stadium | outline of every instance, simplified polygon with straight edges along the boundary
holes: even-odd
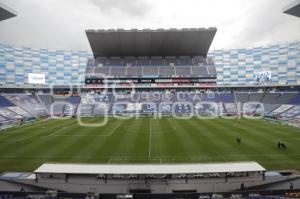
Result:
[[[0,198],[271,198],[300,198],[300,155],[299,151],[300,137],[300,40],[247,48],[217,49],[211,50],[211,45],[218,32],[218,27],[204,28],[136,29],[84,29],[91,51],[74,51],[16,46],[0,42]],[[0,4],[0,20],[10,21],[12,17],[21,17],[9,7]],[[284,13],[299,16],[299,2],[283,9]]]

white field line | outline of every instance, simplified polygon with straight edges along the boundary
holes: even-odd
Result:
[[[16,139],[4,138],[0,139],[0,142],[23,142],[35,137],[39,137],[39,135],[43,135],[41,133],[40,134],[28,136],[28,137],[20,139]]]
[[[78,134],[73,134],[75,135],[69,134],[70,135],[66,134],[58,135],[57,133],[59,132],[56,132],[62,130],[60,129],[51,134],[47,135],[48,136],[52,136],[67,137],[108,137],[112,135],[121,124],[121,122],[117,122],[119,123],[111,129],[108,134],[100,135],[94,135]]]
[[[0,139],[0,142],[23,142],[32,138],[41,135],[41,133],[40,133],[36,135],[31,135],[26,137],[26,138],[19,139],[3,138]],[[31,123],[21,124],[23,125],[19,127],[21,127],[25,126],[34,125],[38,123],[45,122],[48,119],[37,121],[33,123]],[[18,135],[22,133],[16,133]],[[7,135],[9,134],[4,134]],[[13,132],[12,134],[14,134]]]
[[[108,135],[101,135],[104,136],[110,136],[115,132],[118,127],[119,129],[119,127],[121,124],[121,122],[117,122],[119,123],[112,129]]]
[[[152,127],[151,122],[152,121],[150,117],[150,121],[149,136],[149,144],[148,148],[149,152],[148,155],[149,159],[151,156],[151,150],[152,136],[151,137],[152,133],[152,129],[151,125]]]
[[[62,130],[70,127],[77,124],[78,123],[71,123],[71,124],[63,126],[61,126],[61,128],[55,130],[51,133],[46,135],[45,137],[52,136],[54,136]]]
[[[53,136],[57,136],[54,134],[60,133],[58,132],[65,128],[67,127],[61,127],[61,128],[53,131],[52,133],[45,135],[45,137]]]

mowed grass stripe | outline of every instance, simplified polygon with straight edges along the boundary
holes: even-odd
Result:
[[[71,137],[68,139],[60,139],[57,137],[47,137],[49,138],[41,139],[32,143],[31,146],[27,147],[19,156],[21,158],[20,162],[26,166],[31,165],[35,165],[35,166],[40,164],[43,162],[53,161],[57,161],[56,156],[57,155],[62,153],[66,155],[71,151],[71,155],[76,148],[74,147],[74,143],[79,143],[83,144],[83,140],[80,140],[73,137]],[[33,161],[29,159],[22,159],[23,157],[30,156],[40,156],[42,157],[44,155],[52,157],[50,158],[41,158],[40,160],[36,159]],[[60,162],[66,162],[70,161],[70,158],[66,158],[63,160],[58,161]]]
[[[70,160],[76,162],[81,160],[79,159],[85,159],[86,161],[92,159],[91,156],[96,156],[97,154],[98,156],[97,151],[101,145],[102,146],[107,140],[108,136],[98,137],[92,137],[88,136],[84,137],[80,137],[80,138],[75,139],[80,141],[79,142],[75,142],[73,146],[69,148],[71,149],[75,148],[77,150],[73,151],[70,151],[71,157],[73,158]],[[121,124],[121,121],[114,120],[110,120],[107,126],[97,128],[96,132],[101,135],[105,134],[108,132],[111,134],[113,134]],[[91,133],[95,133],[95,129],[93,128],[84,128],[83,127],[79,134],[86,135],[90,135]],[[107,161],[107,158],[104,158],[103,162]],[[78,156],[84,158],[77,158]]]
[[[214,155],[219,154],[222,148],[223,141],[220,141],[220,139],[215,139],[215,135],[217,132],[216,124],[212,124],[209,120],[202,120],[194,119],[186,122],[195,129],[195,133],[198,138],[201,145],[201,151],[197,151],[199,155]]]
[[[297,136],[294,131],[292,131],[296,129],[288,128],[288,129],[292,130],[288,133],[286,131],[286,128],[281,128],[285,126],[280,126],[280,127],[276,124],[273,128],[271,128],[272,133],[270,133],[269,124],[271,123],[267,123],[267,125],[255,125],[257,130],[257,135],[258,139],[260,139],[261,145],[259,145],[257,147],[261,149],[261,153],[266,155],[270,154],[279,153],[284,155],[279,159],[277,157],[271,156],[266,156],[263,158],[258,158],[260,159],[256,160],[265,165],[276,165],[285,163],[286,164],[285,168],[291,169],[296,165],[299,160],[295,160],[295,156],[290,156],[289,154],[293,153],[293,152],[298,150],[297,143],[290,140],[286,140],[287,136],[289,133],[289,137]],[[277,141],[282,141],[286,143],[289,147],[285,150],[278,150],[277,145]],[[252,125],[250,124],[243,124],[246,126]],[[260,146],[264,144],[264,148]],[[259,124],[262,121],[258,121]],[[278,126],[278,128],[275,128],[275,126]],[[298,143],[299,145],[299,140]]]
[[[205,147],[204,153],[208,153],[205,151],[209,151],[211,155],[212,154],[223,154],[225,150],[226,151],[229,150],[233,147],[235,147],[234,138],[230,135],[227,134],[228,129],[224,129],[222,125],[216,123],[212,120],[199,120],[201,121],[199,124],[198,120],[193,120],[193,123],[190,125],[193,125],[195,129],[201,129],[201,127],[205,127],[206,131],[198,133],[198,135],[203,136],[203,140],[202,142]]]
[[[224,120],[220,119],[218,124],[224,128],[223,134],[225,134],[223,138],[227,138],[230,137],[231,139],[232,146],[235,146],[235,149],[229,154],[259,154],[263,151],[259,150],[261,149],[261,138],[257,132],[260,132],[255,125],[248,126],[242,129],[239,128],[241,120],[238,120],[234,122],[226,121],[228,120]],[[241,137],[242,141],[242,142],[241,146],[236,143],[236,137]],[[234,125],[237,123],[239,125]],[[228,136],[225,135],[227,134]]]
[[[141,118],[137,119],[132,119],[124,121],[122,125],[119,130],[121,131],[117,133],[122,136],[122,137],[119,144],[114,146],[116,147],[115,148],[113,156],[121,157],[124,156],[124,157],[129,156],[137,156],[135,157],[143,156],[147,156],[148,152],[148,138],[146,134],[142,134],[147,128],[146,124],[150,121],[145,121],[145,119]]]
[[[28,167],[39,166],[43,162],[49,161],[68,162],[80,162],[84,161],[87,162],[83,156],[76,158],[76,152],[79,151],[86,146],[90,145],[90,137],[83,137],[79,140],[78,137],[70,136],[66,139],[61,139],[61,137],[48,136],[43,138],[38,140],[33,141],[32,139],[32,143],[30,146],[23,148],[26,150],[21,150],[21,153],[18,154],[20,160],[18,160]],[[76,133],[75,128],[79,128],[81,133],[91,129],[96,130],[92,128],[83,128],[77,125],[77,126],[72,125],[66,130]],[[31,156],[37,156],[41,157],[45,156],[45,158],[36,159],[24,158],[22,157]],[[65,154],[67,158],[62,159],[58,159],[55,157],[59,154]],[[66,121],[65,120],[67,126],[71,122]],[[61,128],[61,126],[56,126],[56,128]],[[61,121],[56,121],[59,123]],[[74,122],[74,120],[71,121]]]
[[[6,141],[12,141],[10,140],[17,141],[23,141],[29,138],[30,137],[37,135],[41,135],[49,131],[49,129],[55,128],[55,126],[57,123],[57,121],[53,120],[48,120],[46,121],[33,123],[24,125],[25,126],[15,127],[10,129],[4,130],[4,131],[0,133],[0,142],[3,143]],[[61,124],[63,124],[66,122],[61,121]]]
[[[11,159],[8,161],[6,160],[2,161],[1,159],[1,163],[8,164],[9,168],[9,170],[16,170],[22,165],[23,170],[28,171],[32,170],[32,168],[39,166],[41,163],[48,160],[48,158],[44,159],[42,158],[33,160],[24,158],[28,155],[33,156],[33,155],[37,155],[37,153],[45,155],[49,155],[46,151],[53,147],[59,147],[59,142],[64,142],[64,140],[42,139],[39,135],[47,134],[47,130],[51,132],[57,128],[58,127],[54,125],[50,122],[52,125],[48,126],[46,127],[48,128],[41,128],[45,125],[40,123],[40,127],[38,131],[39,133],[34,132],[30,131],[25,131],[22,133],[26,134],[30,138],[25,141],[19,143],[14,146],[12,146],[8,149],[4,151],[1,150],[1,155],[3,151],[6,155],[13,154],[17,157],[15,159]],[[56,122],[61,123],[61,120]]]
[[[176,134],[177,134],[177,139],[179,139],[180,140],[183,147],[184,147],[184,151],[187,156],[198,155],[200,150],[202,150],[201,145],[204,145],[201,143],[200,142],[202,138],[201,135],[199,138],[197,131],[198,130],[194,128],[194,126],[190,124],[195,122],[191,120],[190,121],[192,123],[188,123],[186,122],[189,120],[181,120],[175,121],[177,120],[171,120],[173,125],[176,127],[176,131],[172,132]]]
[[[166,132],[164,128],[164,121],[160,119],[152,119],[151,126],[151,140],[152,138],[151,145],[151,157],[159,157],[163,155],[162,152],[162,143],[163,143],[162,139],[162,135]]]
[[[149,131],[150,117],[143,117],[138,119],[122,120],[110,118],[106,126],[94,128],[83,127],[78,125],[76,119],[43,121],[7,130],[0,134],[0,171],[31,171],[44,162],[62,162],[129,163],[192,162],[233,161],[250,160],[257,161],[269,169],[300,169],[300,157],[299,150],[300,138],[299,129],[272,123],[261,120],[248,120],[244,119],[234,120],[219,119],[209,120],[202,120],[195,118],[187,120],[179,120],[169,117],[158,119],[151,119],[152,134],[151,155],[149,159]],[[276,144],[279,140],[285,142],[288,147],[285,151],[277,149]],[[96,122],[103,118],[84,118],[84,122]],[[237,145],[235,141],[236,136],[242,136],[242,145]]]
[[[164,155],[174,155],[178,154],[182,156],[187,156],[189,155],[186,150],[186,146],[185,145],[189,143],[183,143],[183,139],[182,141],[179,134],[180,129],[177,129],[177,127],[174,123],[175,120],[171,118],[163,118],[164,125],[167,126],[164,128],[171,129],[171,131],[166,133],[163,133],[162,135],[162,139],[160,139],[164,142],[161,145],[164,150]]]
[[[258,123],[246,123],[242,120],[240,126],[247,127],[249,130],[246,132],[244,141],[247,142],[249,139],[249,145],[256,149],[264,149],[259,151],[260,153],[267,154],[273,154],[273,153],[278,151],[277,146],[277,142],[281,140],[283,142],[281,133],[276,136],[274,132],[276,130],[272,129],[272,133],[265,133],[271,130],[267,127],[263,125],[258,125]],[[280,152],[284,153],[288,153],[289,151],[290,150],[286,150]],[[255,141],[251,143],[252,139],[253,140]],[[264,145],[264,147],[260,146]]]
[[[39,124],[39,128],[38,128],[34,131],[35,130],[25,128],[21,136],[27,136],[28,138],[19,142],[14,143],[10,143],[9,147],[6,146],[3,150],[0,150],[0,154],[4,154],[8,155],[13,154],[26,154],[26,151],[35,151],[42,150],[44,149],[43,144],[47,142],[50,139],[42,139],[41,135],[42,136],[48,135],[47,134],[47,133],[52,132],[61,127],[57,125],[63,124],[62,121],[56,121],[58,124],[53,123],[53,119],[49,124]],[[20,139],[20,137],[19,133],[14,134],[16,133],[14,132],[16,131],[10,132],[9,131],[5,133],[12,133],[12,135],[16,135],[17,136],[13,139]],[[41,146],[41,148],[36,148],[37,144]],[[5,146],[1,145],[1,148]]]
[[[128,134],[126,133],[127,125],[132,121],[128,120],[118,120],[116,121],[121,123],[119,127],[116,129],[115,130],[111,136],[107,137],[106,142],[103,143],[97,150],[98,153],[104,156],[110,157],[119,156],[125,156],[126,154],[127,153],[122,150],[127,150],[126,147],[127,146],[122,145],[123,142],[125,142],[129,145],[127,147],[130,145],[132,144],[132,140],[125,138],[131,134],[129,132]]]

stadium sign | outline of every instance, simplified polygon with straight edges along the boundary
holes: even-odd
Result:
[[[271,81],[272,76],[271,71],[260,71],[262,72],[258,72],[255,74],[255,78],[257,82],[267,82]]]
[[[28,83],[31,84],[45,84],[45,74],[32,73],[28,73]]]

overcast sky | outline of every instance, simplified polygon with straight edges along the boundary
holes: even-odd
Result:
[[[209,27],[217,27],[218,31],[212,45],[211,49],[249,47],[289,41],[300,40],[300,18],[298,18],[282,13],[282,9],[294,0],[0,0],[4,4],[12,8],[18,12],[18,16],[8,20],[0,22],[0,42],[16,46],[71,50],[90,50],[88,42],[84,31],[87,29],[115,29],[119,28],[128,29],[136,28],[140,29],[147,28],[153,29],[164,28],[186,28]]]

